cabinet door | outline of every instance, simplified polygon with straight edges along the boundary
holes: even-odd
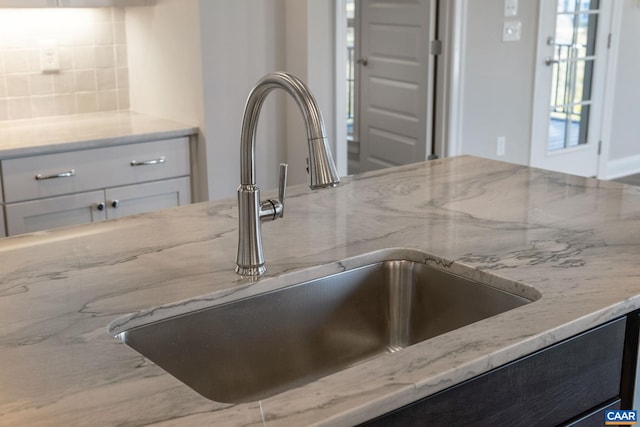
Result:
[[[95,191],[71,195],[6,205],[7,234],[11,235],[85,223],[106,219],[106,210],[104,204],[104,191]]]
[[[147,212],[189,204],[191,200],[190,189],[190,181],[187,177],[153,182],[109,189],[106,190],[107,212],[108,219],[112,219],[134,214]]]

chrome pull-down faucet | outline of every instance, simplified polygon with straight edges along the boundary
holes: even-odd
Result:
[[[280,88],[293,97],[301,111],[306,125],[309,155],[308,160],[308,170],[310,177],[310,185],[311,189],[334,187],[340,182],[327,141],[323,118],[316,101],[306,85],[299,78],[284,72],[274,72],[263,77],[250,92],[245,107],[241,135],[241,183],[238,189],[239,235],[236,272],[244,276],[258,276],[266,272],[261,233],[261,222],[274,220],[283,217],[287,175],[287,164],[280,164],[279,198],[275,200],[260,201],[259,189],[256,184],[255,171],[255,140],[257,125],[261,108],[267,96],[272,90]]]

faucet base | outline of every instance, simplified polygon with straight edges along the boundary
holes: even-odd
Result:
[[[265,273],[266,272],[266,268],[263,264],[262,266],[254,267],[246,267],[236,266],[235,272],[236,271],[239,275],[246,276],[259,276]]]

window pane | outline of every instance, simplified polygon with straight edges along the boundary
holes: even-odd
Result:
[[[557,12],[559,13],[568,12],[572,12],[576,10],[576,0],[558,0],[557,5]]]

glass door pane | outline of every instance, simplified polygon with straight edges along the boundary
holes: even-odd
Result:
[[[599,0],[558,0],[555,36],[547,41],[554,46],[554,56],[546,64],[553,66],[549,128],[548,151],[555,151],[579,146],[587,143],[587,133],[591,101],[591,91],[595,54],[595,46],[599,9]]]

